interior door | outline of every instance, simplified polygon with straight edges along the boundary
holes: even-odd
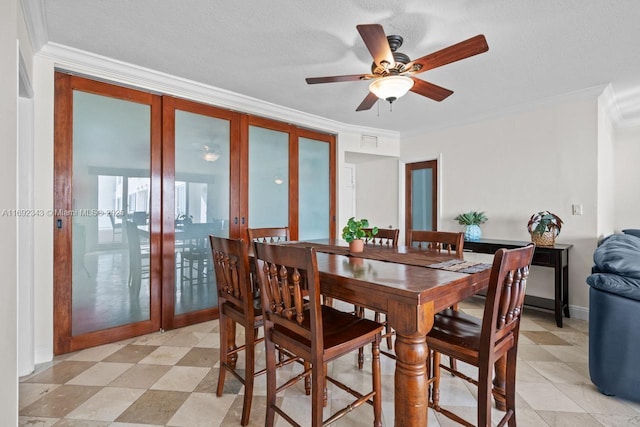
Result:
[[[405,169],[405,200],[406,204],[405,209],[406,214],[405,221],[405,230],[437,230],[437,205],[438,195],[437,191],[438,185],[437,179],[438,175],[437,160],[426,161],[406,164]]]
[[[239,145],[230,143],[239,139],[239,114],[190,101],[164,96],[163,101],[163,297],[162,328],[169,329],[217,318],[217,292],[208,236],[212,234],[221,237],[238,237],[238,227],[230,218],[238,216],[238,172]]]
[[[160,273],[159,207],[160,193],[159,176],[161,164],[160,151],[160,128],[161,102],[158,96],[126,88],[118,87],[74,76],[56,73],[55,143],[54,166],[55,171],[53,224],[54,232],[54,353],[60,354],[112,341],[156,331],[160,328]],[[145,235],[137,231],[147,230]]]

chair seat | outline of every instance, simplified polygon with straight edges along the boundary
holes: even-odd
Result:
[[[324,352],[329,352],[333,349],[338,347],[342,344],[355,340],[370,343],[375,335],[382,331],[383,325],[368,319],[360,318],[352,314],[340,311],[325,305],[321,306],[322,311]],[[276,324],[273,330],[275,340],[276,334],[288,337],[310,348],[311,341],[281,326]],[[302,326],[304,328],[310,330],[310,314],[309,310],[305,310],[304,319]]]
[[[451,309],[446,309],[434,315],[434,324],[427,337],[433,341],[440,340],[445,341],[450,345],[452,344],[456,346],[476,351],[480,349],[480,337],[482,324],[482,320],[459,311]]]

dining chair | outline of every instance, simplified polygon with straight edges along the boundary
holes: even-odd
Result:
[[[382,326],[377,323],[321,304],[320,283],[315,248],[278,245],[254,242],[254,251],[263,312],[267,374],[267,408],[265,426],[273,426],[276,413],[292,425],[311,425],[315,427],[330,424],[366,402],[372,403],[374,411],[374,426],[381,426],[381,387],[379,345]],[[328,376],[326,370],[327,363],[368,344],[372,344],[372,391],[362,394]],[[296,423],[276,402],[276,394],[294,384],[299,380],[311,376],[312,401],[311,422]],[[277,346],[303,359],[311,365],[305,372],[277,387],[275,346]],[[344,408],[337,411],[323,422],[324,387],[327,380],[357,398]]]
[[[123,226],[122,222],[116,222],[114,213],[110,212],[109,214],[108,212],[108,217],[109,217],[112,229],[112,241],[116,242],[115,241],[116,234],[120,234],[122,240],[122,230]]]
[[[147,246],[143,247],[140,236],[137,224],[135,222],[128,220],[125,225],[128,248],[129,268],[128,285],[131,293],[135,295],[139,294],[143,278],[149,278],[150,270],[149,262],[150,256],[150,251]]]
[[[477,426],[491,426],[491,403],[492,393],[500,396],[506,401],[506,412],[499,424],[516,427],[515,398],[517,350],[521,317],[528,275],[535,245],[531,244],[525,247],[510,250],[500,249],[495,254],[488,286],[482,320],[459,311],[448,309],[436,314],[433,327],[427,336],[427,345],[432,351],[429,385],[431,389],[429,406],[456,422],[469,426],[474,425],[450,411],[440,406],[440,373],[443,369],[478,386]],[[473,379],[458,371],[440,364],[441,353],[478,368],[478,379]],[[504,392],[492,387],[492,375],[495,362],[506,357],[506,384]]]
[[[443,252],[449,254],[454,254],[459,258],[463,258],[464,232],[449,232],[421,230],[410,230],[407,231],[407,246],[416,247],[423,250]],[[449,361],[451,369],[456,370],[457,368],[456,360],[451,357]],[[458,304],[457,303],[449,307],[453,310],[458,310]]]
[[[249,237],[248,244],[250,245],[256,241],[266,243],[277,243],[290,240],[289,231],[289,227],[269,227],[267,228],[247,228],[248,239]]]
[[[258,332],[263,323],[263,316],[259,297],[254,290],[250,277],[250,267],[246,243],[240,239],[228,239],[210,235],[209,237],[216,281],[218,300],[220,351],[220,366],[216,394],[219,398],[222,394],[227,370],[245,386],[241,422],[243,426],[249,423],[255,376],[265,373],[264,369],[255,373],[255,345],[265,339],[258,337]],[[235,346],[236,324],[241,325],[244,329],[244,345],[239,347]],[[244,376],[235,369],[239,351],[244,351],[245,359]]]
[[[374,245],[395,247],[398,243],[399,229],[391,229],[379,228],[376,235],[371,235],[372,228],[366,228],[362,230],[366,233],[365,240],[365,244]]]
[[[458,232],[428,231],[424,230],[408,230],[407,235],[407,246],[418,247],[416,248],[427,250],[435,250],[452,254],[454,254],[461,259],[463,255],[464,237],[464,232]]]
[[[386,247],[397,247],[399,234],[399,229],[386,229],[380,228],[375,236],[369,237],[372,229],[370,227],[363,230],[366,232],[366,236],[364,240],[365,245],[374,245]],[[393,338],[394,332],[387,322],[386,317],[382,321],[382,314],[376,311],[374,314],[374,320],[379,323],[382,323],[385,327],[384,333],[382,335],[382,339],[386,339],[387,350],[393,350]],[[358,356],[358,368],[362,369],[364,365],[364,353],[362,348],[360,348]],[[362,317],[364,317],[364,307],[355,306],[356,312]],[[382,352],[386,355],[390,355],[388,352]]]
[[[181,228],[181,233],[176,232],[176,239],[180,235],[186,235],[187,238],[181,237],[181,243],[175,247],[179,248],[180,258],[180,275],[181,285],[187,282],[190,286],[197,285],[201,285],[205,283],[210,283],[210,275],[211,266],[209,265],[211,252],[207,245],[208,240],[207,237],[211,232],[211,224],[207,223],[186,223]]]

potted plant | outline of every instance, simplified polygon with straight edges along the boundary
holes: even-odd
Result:
[[[475,241],[481,239],[481,230],[479,225],[485,223],[488,219],[484,212],[471,211],[469,212],[460,214],[454,218],[461,225],[465,225],[465,230],[464,241]]]
[[[548,211],[541,211],[532,215],[527,225],[527,229],[531,236],[532,242],[540,246],[553,246],[555,242],[555,238],[560,234],[563,222],[557,215]]]
[[[367,219],[356,220],[355,217],[350,217],[346,225],[342,230],[342,238],[349,243],[350,252],[362,252],[364,248],[364,244],[363,237],[369,237],[369,238],[378,233],[378,227],[374,227],[369,231],[364,229],[369,228],[369,223]]]

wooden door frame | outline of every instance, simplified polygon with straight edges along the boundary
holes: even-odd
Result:
[[[147,105],[150,107],[150,129],[151,133],[150,162],[150,172],[151,206],[159,206],[160,193],[161,148],[160,144],[161,126],[161,100],[159,96],[150,93],[113,85],[55,71],[54,142],[54,213],[52,225],[54,237],[53,258],[54,263],[53,282],[53,292],[54,316],[53,322],[55,355],[71,352],[120,339],[129,338],[156,331],[160,328],[160,278],[159,258],[161,243],[158,232],[160,225],[159,212],[151,212],[150,229],[156,232],[150,239],[151,254],[150,289],[150,319],[117,327],[87,333],[75,336],[72,335],[72,216],[64,213],[72,212],[73,166],[73,91],[75,90]]]
[[[411,173],[413,170],[424,169],[433,169],[432,196],[432,208],[433,230],[438,230],[438,173],[438,159],[433,159],[431,160],[421,161],[409,163],[405,163],[405,235],[408,236],[408,231],[412,226],[412,180]],[[406,236],[404,241],[408,241]]]

